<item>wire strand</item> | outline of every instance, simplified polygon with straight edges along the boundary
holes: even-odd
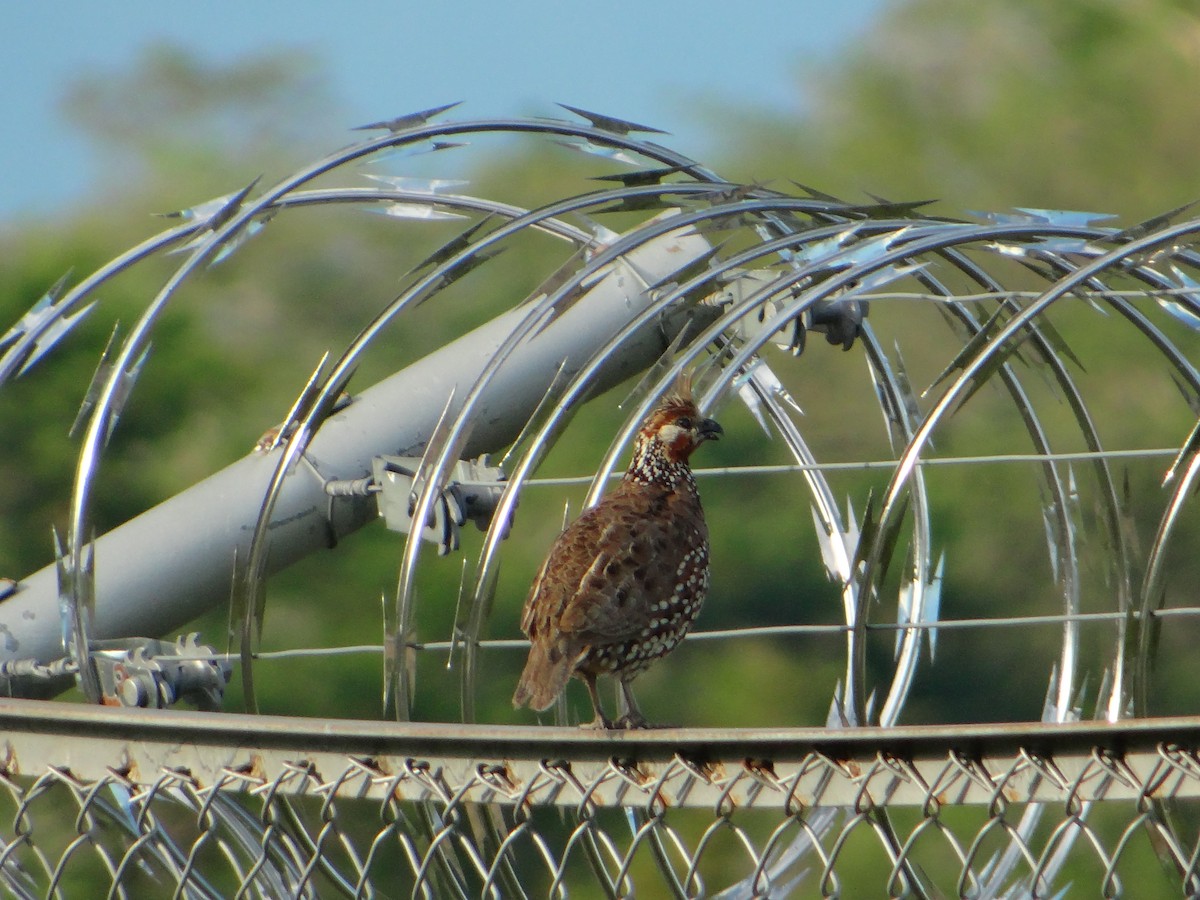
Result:
[[[877,632],[953,630],[1031,626],[1058,626],[1070,623],[1097,624],[1117,622],[1129,616],[1140,618],[1139,613],[1104,612],[1054,615],[1039,615],[945,620],[905,623],[867,623],[866,630]],[[685,641],[725,640],[735,638],[843,635],[853,629],[845,624],[792,624],[690,632]],[[256,660],[278,660],[291,658],[383,654],[384,645],[366,644],[324,648],[295,648],[258,652],[253,655]],[[480,648],[494,650],[528,650],[529,642],[523,639],[493,639],[478,642]],[[1200,617],[1200,607],[1177,607],[1154,611],[1150,618],[1169,619]],[[411,642],[407,648],[418,651],[447,652],[460,641]],[[171,656],[180,660],[226,660],[236,662],[241,658],[237,654],[191,655]]]
[[[1179,448],[1142,448],[1118,450],[1061,452],[1042,454],[1017,453],[950,457],[923,457],[919,465],[932,467],[976,464],[1007,464],[1131,459],[1173,458],[1179,454]],[[696,468],[692,472],[697,478],[712,477],[782,474],[810,471],[881,470],[894,469],[899,460],[873,460],[808,464],[789,464]],[[593,475],[534,478],[526,481],[525,486],[571,486],[591,483]],[[493,482],[459,482],[468,486],[494,486]],[[616,472],[609,475],[610,480],[620,479],[624,474]]]

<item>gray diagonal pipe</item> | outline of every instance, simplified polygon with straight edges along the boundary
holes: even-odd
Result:
[[[245,559],[260,506],[276,465],[276,452],[250,454],[99,538],[95,545],[95,612],[92,639],[164,635],[229,599],[234,556]],[[502,315],[360,393],[352,403],[326,421],[284,486],[271,521],[270,573],[282,569],[373,520],[378,515],[373,498],[329,498],[324,483],[370,476],[372,458],[382,454],[420,456],[454,388],[460,398],[526,311],[519,308]],[[648,305],[636,273],[656,284],[706,254],[710,245],[699,235],[673,233],[648,242],[627,254],[632,269],[621,263],[554,322],[515,350],[481,399],[465,456],[497,451],[514,440],[545,393],[564,358],[566,374],[573,374],[609,337]],[[0,603],[0,660],[34,659],[44,663],[63,657],[56,568],[51,564],[17,583],[16,591]],[[685,322],[654,323],[641,329],[603,368],[599,384],[608,387],[654,363]],[[65,684],[14,677],[0,680],[0,690],[14,696],[49,696]]]

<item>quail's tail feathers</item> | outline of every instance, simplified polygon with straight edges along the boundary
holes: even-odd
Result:
[[[526,706],[540,712],[552,705],[564,688],[571,674],[574,659],[570,654],[556,653],[553,659],[549,649],[535,642],[531,647],[530,653],[513,697],[514,708]]]

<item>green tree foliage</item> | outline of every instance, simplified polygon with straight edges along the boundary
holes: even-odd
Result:
[[[864,190],[898,199],[939,198],[952,204],[951,212],[1017,205],[1116,212],[1135,220],[1163,212],[1200,195],[1193,159],[1200,114],[1191,96],[1200,73],[1200,21],[1191,5],[1161,0],[1068,0],[1064,2],[958,3],[953,0],[916,0],[892,5],[863,38],[835,58],[809,62],[800,71],[798,86],[810,109],[802,121],[751,121],[730,159],[748,177],[793,178],[854,199]]]
[[[300,50],[273,51],[225,65],[212,64],[171,44],[150,44],[127,69],[94,73],[78,80],[62,98],[62,112],[84,132],[97,148],[108,190],[119,188],[127,204],[129,191],[168,197],[168,203],[191,203],[208,196],[205,191],[232,190],[231,179],[241,178],[248,166],[252,176],[264,171],[261,167],[298,165],[333,146],[341,136],[336,103],[329,90],[327,74],[311,52]]]

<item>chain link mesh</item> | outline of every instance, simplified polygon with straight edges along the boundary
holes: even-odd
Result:
[[[711,732],[680,728],[616,737],[567,729],[411,725],[99,709],[8,700],[1,808],[0,878],[13,896],[215,897],[806,896],[1056,896],[1073,878],[1104,897],[1190,895],[1200,887],[1194,826],[1200,789],[1200,720],[1148,720],[1118,725]]]

